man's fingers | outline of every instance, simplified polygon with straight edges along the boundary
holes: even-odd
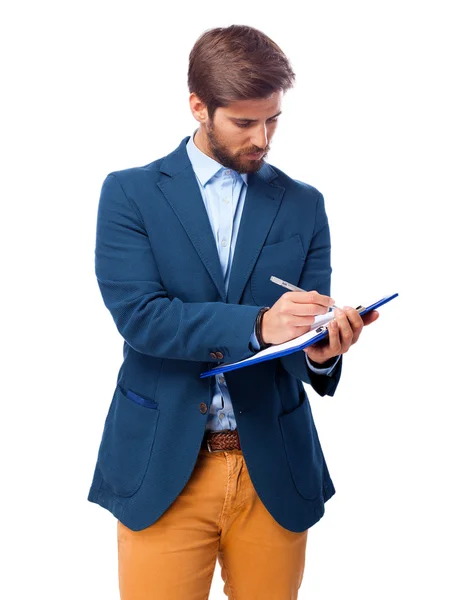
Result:
[[[334,300],[328,296],[322,295],[315,291],[310,292],[288,292],[284,294],[285,298],[288,302],[285,306],[285,311],[290,314],[303,317],[311,317],[311,322],[313,323],[315,315],[322,315],[327,313]]]
[[[346,315],[349,321],[353,334],[351,345],[356,343],[362,331],[364,324],[362,319],[357,310],[349,306],[345,306],[344,309]]]
[[[329,349],[332,355],[333,356],[341,354],[341,343],[339,333],[338,323],[334,319],[328,323],[328,327],[329,335],[328,333],[329,343]]]
[[[343,310],[339,309],[335,309],[334,313],[335,315],[335,319],[337,323],[339,331],[339,336],[341,344],[342,352],[347,352],[352,342],[353,336],[353,331],[349,322],[348,318]]]
[[[325,314],[328,312],[328,308],[323,305],[319,304],[301,303],[293,303],[288,305],[287,312],[290,314],[297,316],[311,317],[312,321],[314,316],[317,315]]]
[[[315,304],[326,307],[328,308],[334,304],[334,300],[329,296],[320,294],[315,291],[307,291],[305,292],[287,292],[289,295],[292,302],[302,304]]]
[[[361,317],[365,326],[369,325],[370,324],[378,319],[380,314],[378,311],[374,310]]]

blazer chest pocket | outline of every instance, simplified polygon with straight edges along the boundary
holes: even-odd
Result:
[[[117,386],[106,420],[98,455],[98,464],[103,477],[107,485],[119,496],[128,497],[137,492],[142,483],[148,467],[152,451],[160,411],[157,403],[142,397],[129,390],[127,395]]]
[[[297,285],[301,275],[305,259],[302,243],[299,234],[277,243],[264,246],[261,251],[251,276],[250,285],[251,293],[256,304],[260,306],[271,306],[288,290],[270,281],[270,277],[273,275],[290,283]]]

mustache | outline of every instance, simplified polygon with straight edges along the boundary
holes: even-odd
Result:
[[[255,154],[262,153],[260,152],[266,153],[270,150],[270,146],[268,146],[264,149],[256,148],[257,149],[246,150],[238,154],[241,155],[251,154]]]

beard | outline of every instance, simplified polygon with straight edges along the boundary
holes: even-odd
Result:
[[[228,169],[236,171],[239,173],[253,173],[259,171],[265,163],[265,158],[269,149],[269,144],[265,150],[258,148],[245,150],[234,154],[220,141],[216,133],[211,120],[206,126],[206,132],[210,150],[213,155],[218,162]],[[257,153],[262,151],[266,154],[259,159],[251,159],[243,155],[250,153]]]

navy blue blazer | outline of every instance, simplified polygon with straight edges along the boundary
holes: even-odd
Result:
[[[168,508],[184,488],[194,468],[203,437],[211,399],[211,378],[200,379],[200,373],[223,361],[237,361],[251,356],[249,341],[260,306],[272,306],[286,290],[268,280],[273,274],[302,288],[330,295],[330,235],[323,197],[314,187],[293,179],[266,162],[259,172],[250,175],[227,294],[211,226],[186,149],[187,136],[172,153],[147,165],[109,173],[103,183],[98,208],[95,259],[95,270],[102,298],[124,340],[123,359],[105,423],[88,500],[103,506],[131,530],[140,530],[154,523]],[[226,373],[244,455],[251,480],[266,509],[284,528],[298,533],[310,527],[324,515],[324,503],[335,493],[302,381],[311,385],[320,396],[333,396],[341,374],[342,358],[329,377],[309,371],[303,350],[293,354]]]

